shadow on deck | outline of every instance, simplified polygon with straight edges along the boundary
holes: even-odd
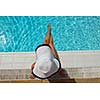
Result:
[[[62,69],[60,70],[62,71],[60,71],[54,75],[52,77],[48,78],[48,82],[51,83],[75,83],[75,80],[70,78],[66,70]]]

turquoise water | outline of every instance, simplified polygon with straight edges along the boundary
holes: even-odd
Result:
[[[76,16],[10,16],[1,16],[0,19],[0,52],[24,52],[29,51],[27,52],[34,51],[37,46],[42,43],[46,33],[48,23],[51,23],[52,27],[52,33],[53,35],[55,48],[59,51],[74,50],[100,50],[100,17],[98,16]]]

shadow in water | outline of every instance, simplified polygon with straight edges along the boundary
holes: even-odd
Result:
[[[62,68],[59,72],[52,76],[53,77],[48,78],[48,81],[51,83],[76,83],[74,79],[71,79],[68,75],[67,71],[63,69]]]

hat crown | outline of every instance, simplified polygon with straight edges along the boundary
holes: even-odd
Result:
[[[43,63],[42,61],[39,67],[39,70],[44,73],[48,73],[50,70],[52,66],[52,62],[53,63],[50,59],[45,59],[47,60],[43,60]]]

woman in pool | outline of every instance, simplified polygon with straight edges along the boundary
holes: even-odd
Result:
[[[50,77],[60,71],[61,67],[61,63],[60,62],[59,57],[53,43],[53,38],[51,32],[51,26],[52,25],[48,24],[48,30],[44,39],[44,44],[40,45],[35,49],[36,59],[35,63],[33,65],[32,63],[31,70],[31,74],[30,78],[32,78],[32,79],[36,77],[41,79],[45,79]]]

